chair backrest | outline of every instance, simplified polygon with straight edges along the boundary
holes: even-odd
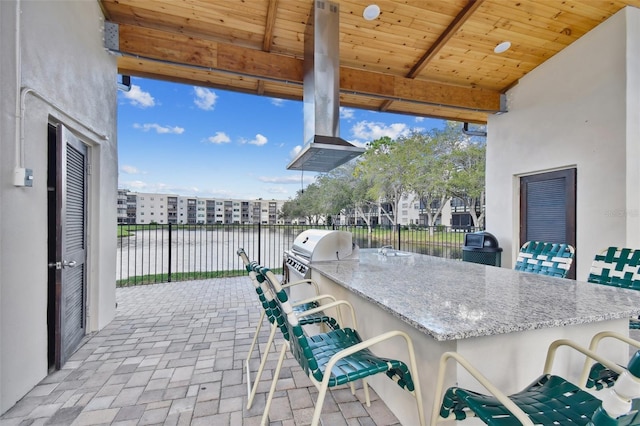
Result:
[[[519,252],[516,264],[514,268],[515,270],[565,278],[571,266],[575,252],[575,249],[570,244],[551,243],[532,241],[528,241],[522,247]]]
[[[322,381],[323,376],[318,363],[311,350],[308,338],[298,320],[287,294],[280,284],[273,272],[265,267],[258,267],[259,276],[263,276],[272,288],[275,294],[275,301],[279,307],[277,314],[282,316],[276,320],[284,334],[290,343],[290,350],[300,365],[307,375],[312,374],[316,380]]]
[[[275,323],[277,315],[274,311],[277,307],[276,302],[275,304],[273,291],[264,277],[255,271],[260,266],[254,261],[249,261],[247,254],[241,247],[237,252],[237,253],[242,260],[249,274],[251,280],[260,302],[265,312],[267,318],[271,324]]]
[[[268,315],[270,315],[269,322],[276,324],[281,331],[285,339],[289,340],[290,333],[287,324],[287,312],[283,309],[289,309],[292,317],[297,321],[297,318],[294,313],[292,304],[289,302],[287,293],[285,292],[275,274],[267,268],[252,261],[251,266],[256,275],[261,287],[268,301]]]
[[[627,248],[610,247],[595,256],[588,278],[588,282],[608,285],[637,290],[640,290],[640,250]]]

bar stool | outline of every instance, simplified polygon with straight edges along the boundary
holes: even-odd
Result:
[[[535,241],[527,241],[520,249],[514,269],[520,271],[565,278],[571,266],[575,252],[575,250],[571,245],[567,244],[550,243]]]
[[[603,358],[596,353],[569,340],[564,339],[553,342],[550,346],[542,375],[522,392],[507,396],[498,389],[463,357],[455,352],[446,352],[441,358],[434,405],[430,424],[435,426],[439,421],[453,417],[457,420],[462,420],[471,415],[476,416],[486,424],[495,426],[526,425],[560,425],[571,424],[597,426],[609,426],[638,424],[640,417],[637,411],[631,411],[632,405],[631,400],[640,396],[640,351],[633,356],[625,369]],[[603,395],[603,400],[560,377],[551,374],[555,353],[560,346],[568,346],[599,362],[621,375],[610,393]],[[444,379],[449,359],[454,360],[474,377],[491,395],[487,395],[454,386],[448,389],[443,398]]]
[[[363,341],[355,329],[344,328],[309,336],[302,328],[299,320],[307,315],[312,315],[317,309],[296,315],[286,293],[273,273],[267,268],[254,266],[254,271],[265,278],[274,293],[277,308],[271,311],[279,316],[277,321],[285,339],[267,399],[261,424],[266,425],[271,403],[287,349],[291,351],[294,357],[319,391],[311,424],[314,426],[318,424],[328,388],[349,383],[354,394],[353,381],[363,380],[366,404],[370,407],[370,398],[366,378],[373,375],[383,373],[416,398],[419,422],[425,426],[425,419],[415,357],[412,342],[409,336],[399,331],[391,331]],[[371,352],[370,347],[376,344],[401,336],[406,342],[411,370],[403,361],[378,357]],[[357,327],[354,309],[347,301],[340,300],[322,306],[323,309],[345,306],[350,309],[352,324]]]
[[[593,283],[619,287],[636,290],[640,290],[640,250],[628,248],[609,247],[595,256],[593,261],[587,281]],[[640,329],[640,320],[637,318],[632,318],[629,325],[631,329]]]
[[[268,355],[274,340],[277,328],[276,317],[269,311],[274,307],[273,294],[262,277],[253,270],[253,266],[258,264],[250,260],[243,248],[238,248],[237,253],[243,262],[262,306],[261,314],[245,361],[245,370],[247,378],[247,389],[248,395],[247,410],[251,407],[257,391],[257,387],[265,367]],[[284,288],[304,284],[314,285],[316,296],[293,303],[295,312],[303,312],[320,307],[319,302],[324,300],[335,301],[334,297],[330,295],[320,295],[317,283],[312,280],[307,279],[285,284]],[[253,383],[251,378],[250,360],[255,349],[260,331],[266,316],[271,325],[271,329],[264,354],[260,358],[260,363]],[[311,315],[307,316],[301,321],[302,325],[325,324],[331,329],[339,329],[340,316],[337,320],[325,314],[321,310]]]

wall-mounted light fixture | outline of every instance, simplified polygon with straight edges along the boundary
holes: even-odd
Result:
[[[127,92],[129,92],[131,88],[131,77],[128,75],[122,75],[121,77],[121,81],[117,81],[117,88],[122,91]]]

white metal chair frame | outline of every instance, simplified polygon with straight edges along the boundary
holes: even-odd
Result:
[[[440,421],[447,420],[440,416],[440,408],[444,394],[444,380],[447,367],[447,361],[453,359],[460,365],[490,393],[525,426],[533,426],[534,424],[527,414],[521,409],[505,394],[501,391],[463,357],[455,352],[446,352],[441,357],[439,365],[439,372],[436,386],[436,390],[430,424],[434,426]],[[561,346],[567,346],[574,349],[583,354],[587,357],[597,361],[617,372],[621,373],[626,369],[608,360],[589,349],[583,347],[570,340],[564,339],[553,341],[549,347],[543,371],[543,374],[550,374],[552,369],[556,351]]]
[[[590,351],[596,352],[601,341],[606,338],[612,338],[627,344],[640,350],[640,342],[622,334],[610,331],[602,331],[604,332],[597,333],[591,340],[589,347]],[[593,359],[587,357],[578,384],[580,387],[585,388],[587,383],[591,367],[593,364]]]
[[[262,374],[267,361],[267,358],[274,341],[277,328],[277,324],[271,324],[271,329],[264,353],[260,358],[260,363],[254,381],[251,380],[251,374],[250,361],[257,344],[260,331],[266,315],[266,310],[262,308],[261,313],[245,362],[245,371],[247,379],[247,391],[248,399],[246,409],[250,409],[253,403]],[[286,288],[302,284],[309,284],[314,286],[316,296],[305,299],[300,301],[292,302],[293,306],[298,306],[314,302],[319,302],[323,300],[336,301],[334,296],[323,294],[319,294],[319,288],[317,283],[309,278],[284,284],[281,287]],[[250,271],[249,276],[255,288],[261,290],[268,302],[273,300],[273,294],[267,284],[258,282],[255,271]],[[246,267],[252,263],[244,251],[239,250],[238,254]],[[342,324],[341,312],[338,311],[338,323]],[[322,312],[321,308],[315,312]]]
[[[311,424],[313,426],[318,425],[332,370],[336,363],[343,358],[354,353],[395,337],[400,336],[406,341],[410,360],[409,365],[414,384],[414,391],[410,392],[416,399],[420,425],[425,426],[425,416],[422,401],[422,397],[412,339],[405,333],[401,331],[390,331],[366,340],[358,344],[345,349],[332,356],[326,366],[322,382],[318,382],[310,373],[308,377],[319,391]],[[295,321],[299,318],[327,309],[334,308],[338,311],[340,306],[347,306],[350,311],[353,328],[357,330],[357,322],[354,308],[348,301],[342,300],[335,301],[297,315],[292,312],[284,312],[288,320]],[[283,362],[286,354],[290,347],[289,341],[285,340],[280,351],[280,355],[267,399],[261,423],[263,426],[267,424],[269,411]],[[265,277],[271,286],[274,293],[278,291],[278,280],[272,272],[268,271]],[[367,380],[363,378],[363,384],[366,405],[370,407],[370,397]],[[354,382],[350,382],[351,392],[355,394]]]
[[[248,356],[245,363],[245,367],[247,375],[247,382],[249,393],[247,405],[247,409],[250,409],[254,400],[258,385],[265,367],[268,355],[272,346],[274,346],[274,341],[278,326],[275,322],[271,326],[269,337],[266,344],[266,348],[257,371],[253,383],[251,383],[249,362],[256,342],[259,330],[257,330],[250,348]],[[294,307],[313,302],[318,302],[324,300],[330,300],[331,302],[318,307],[309,311],[304,311],[304,314],[297,314],[300,317],[322,312],[329,308],[331,303],[336,301],[335,297],[328,295],[318,295],[318,296],[298,301],[292,304]],[[266,299],[269,301],[273,300],[273,295],[270,291],[266,291],[264,283],[261,286]],[[289,287],[298,284],[304,283],[304,281],[289,283],[283,286]],[[337,311],[338,323],[342,324],[342,319],[340,311]],[[259,326],[260,327],[266,313],[263,309]]]

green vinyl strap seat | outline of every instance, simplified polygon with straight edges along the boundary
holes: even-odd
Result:
[[[635,290],[640,290],[640,250],[636,249],[626,248],[612,246],[595,255],[593,260],[587,281],[591,283],[618,287]],[[592,367],[587,382],[587,386],[591,388],[600,389],[610,387],[615,381],[617,377],[616,373],[607,368],[602,365],[595,363]],[[636,318],[630,318],[629,323],[629,329],[640,329],[640,319]]]
[[[609,247],[595,256],[593,261],[587,281],[593,283],[606,285],[635,290],[640,290],[640,250],[636,249],[613,247]],[[640,320],[637,318],[631,318],[630,323],[630,329],[640,329]]]
[[[601,284],[636,290],[640,290],[640,250],[627,248],[609,247],[595,256],[593,261],[587,281],[591,283]]]
[[[613,387],[620,373],[609,368],[598,362],[587,359],[585,362],[579,383],[583,384],[588,389],[600,390]],[[633,347],[631,348],[640,349],[640,342],[618,333],[610,331],[606,331],[596,334],[591,340],[589,350],[597,352],[601,341],[605,339],[614,339],[624,344],[626,348]]]
[[[247,388],[248,396],[247,409],[251,409],[261,377],[267,361],[267,356],[273,343],[278,325],[276,321],[280,317],[271,311],[278,309],[271,289],[264,281],[264,277],[255,273],[253,268],[257,263],[249,260],[248,256],[242,247],[236,250],[245,267],[253,284],[262,308],[261,314],[245,362],[245,370],[247,378]],[[334,297],[327,295],[320,295],[316,283],[311,280],[301,280],[283,285],[285,288],[302,284],[314,285],[316,296],[293,304],[293,309],[297,314],[312,309],[316,309],[314,314],[306,316],[300,320],[301,326],[312,325],[324,325],[333,330],[340,328],[339,321],[318,309],[320,301],[325,300],[335,301]],[[257,345],[258,338],[265,316],[271,325],[271,329],[264,354],[261,358],[255,379],[251,380],[250,360]]]
[[[291,330],[295,333],[292,343],[292,351],[298,353],[295,357],[299,362],[305,373],[310,374],[319,382],[323,380],[328,362],[332,357],[344,349],[355,346],[363,341],[356,330],[347,328],[307,337],[299,326]],[[361,379],[379,373],[384,373],[402,387],[410,392],[414,392],[414,385],[407,365],[400,361],[377,357],[367,348],[340,359],[332,368],[328,382],[328,387],[333,387]]]
[[[391,331],[364,341],[355,329],[346,327],[309,336],[301,326],[300,319],[314,311],[298,315],[294,313],[287,294],[279,283],[274,274],[267,268],[254,266],[254,271],[265,278],[275,292],[278,308],[271,311],[277,315],[282,315],[276,321],[288,343],[283,345],[266,404],[261,424],[267,424],[270,407],[279,377],[281,367],[288,348],[303,370],[319,390],[311,425],[317,425],[328,388],[346,384],[350,384],[352,392],[355,392],[354,381],[363,380],[366,405],[371,405],[366,377],[384,373],[401,388],[411,393],[416,399],[418,411],[418,423],[425,426],[425,421],[419,382],[417,376],[417,366],[412,343],[408,335],[399,331]],[[404,338],[407,345],[410,368],[404,361],[376,356],[371,350],[370,346],[399,336]],[[348,302],[340,300],[325,306],[348,306],[351,310],[351,321],[355,327],[356,319],[353,310]]]
[[[570,244],[550,243],[535,241],[527,241],[520,249],[514,269],[520,271],[565,278],[570,269],[575,253],[575,249]]]
[[[512,401],[529,416],[533,423],[546,425],[553,424],[563,425],[568,424],[577,424],[586,425],[590,420],[591,416],[601,404],[600,400],[560,377],[552,375],[543,375],[521,392],[508,396]],[[467,415],[468,409],[488,425],[515,425],[520,424],[509,410],[494,397],[459,388],[449,388],[445,394],[441,409],[441,417],[448,417],[452,412],[457,420],[463,420]],[[569,405],[570,409],[558,410]]]
[[[436,397],[431,420],[433,426],[446,419],[461,420],[473,416],[492,426],[541,425],[560,425],[615,426],[640,424],[640,416],[637,410],[632,410],[632,399],[640,397],[640,350],[633,356],[625,369],[603,358],[596,353],[569,340],[563,339],[552,343],[548,352],[543,374],[521,392],[507,396],[498,389],[463,357],[455,352],[446,352],[441,358],[436,393]],[[578,351],[616,371],[621,375],[610,393],[603,394],[601,400],[589,392],[559,376],[551,374],[556,350],[562,346],[567,346]],[[456,386],[449,388],[443,392],[448,360],[454,360],[476,379],[490,394],[483,394]]]

